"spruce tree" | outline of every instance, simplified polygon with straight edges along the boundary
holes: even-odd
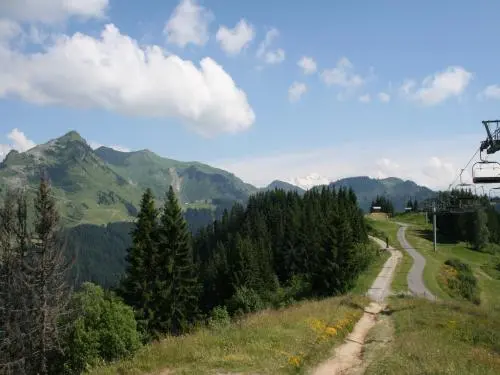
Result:
[[[154,308],[155,298],[155,289],[157,274],[155,269],[157,262],[157,211],[154,205],[154,197],[151,189],[147,189],[144,193],[142,197],[135,227],[132,232],[132,245],[127,251],[126,260],[128,264],[126,270],[126,274],[122,284],[122,293],[127,303],[135,309],[136,313],[136,318],[139,324],[140,329],[149,334],[153,333],[156,328]]]
[[[28,333],[26,337],[29,341],[31,355],[27,360],[27,373],[49,374],[49,359],[59,350],[59,327],[60,319],[69,301],[69,290],[66,284],[67,272],[68,268],[63,253],[62,243],[60,235],[59,216],[54,198],[52,196],[48,180],[44,175],[41,179],[35,203],[35,219],[34,238],[32,242],[30,252],[26,260],[24,282],[30,291],[30,295],[26,298],[26,308],[30,313],[29,320],[25,321],[23,329]]]
[[[172,186],[169,187],[161,218],[159,233],[159,261],[157,271],[160,277],[159,290],[159,296],[160,302],[158,306],[161,325],[164,331],[168,331],[174,334],[179,334],[186,330],[191,322],[196,318],[198,298],[198,285],[194,270],[193,256],[190,236],[186,222],[183,216]]]

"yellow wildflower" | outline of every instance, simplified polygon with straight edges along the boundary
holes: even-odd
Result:
[[[334,327],[327,327],[326,332],[327,334],[331,336],[335,336],[337,333],[337,329]]]
[[[289,359],[289,364],[295,367],[300,367],[301,361],[301,360],[299,356],[291,356]]]

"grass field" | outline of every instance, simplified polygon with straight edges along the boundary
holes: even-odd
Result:
[[[388,314],[390,315],[394,334],[392,342],[386,345],[383,350],[378,351],[379,356],[370,364],[365,374],[369,375],[430,374],[475,374],[479,375],[500,374],[500,314],[467,304],[451,302],[430,302],[424,299],[408,298],[392,298],[389,304]],[[377,334],[375,330],[367,339],[373,338]]]
[[[304,301],[288,308],[277,310],[266,310],[249,316],[224,328],[214,330],[206,328],[201,328],[192,334],[181,337],[169,337],[158,343],[146,346],[132,359],[94,370],[89,373],[94,375],[137,374],[168,374],[167,370],[173,370],[177,374],[187,374],[228,373],[291,374],[302,373],[311,366],[328,357],[333,347],[339,344],[361,316],[368,299],[360,296],[346,296],[326,299],[321,301]]]
[[[392,221],[384,219],[373,219],[370,217],[366,217],[368,225],[372,227],[377,231],[382,233],[389,238],[389,243],[393,248],[401,250],[403,257],[400,263],[396,269],[393,281],[391,285],[391,288],[395,293],[408,291],[408,273],[413,263],[413,259],[402,249],[397,238],[397,232],[399,228],[399,225]]]
[[[99,368],[88,373],[94,375],[121,374],[165,374],[165,370],[173,370],[177,374],[204,374],[216,372],[225,373],[293,374],[302,373],[330,356],[332,348],[339,344],[361,316],[368,299],[364,296],[377,276],[390,253],[383,250],[360,276],[348,296],[330,298],[319,301],[304,301],[290,307],[278,310],[267,310],[251,315],[222,329],[201,328],[189,335],[181,337],[169,337],[162,341],[142,348],[134,358]]]
[[[439,298],[445,300],[451,300],[452,298],[441,286],[437,279],[443,264],[446,260],[452,258],[457,258],[471,266],[478,281],[481,292],[481,303],[488,307],[492,307],[500,309],[500,279],[495,279],[492,275],[492,271],[486,273],[485,268],[491,267],[494,261],[494,257],[490,254],[475,251],[470,249],[467,244],[462,242],[454,243],[448,243],[438,235],[437,251],[434,253],[432,238],[432,226],[422,221],[418,222],[418,217],[422,218],[422,215],[406,215],[406,217],[400,217],[396,220],[409,223],[414,224],[407,229],[406,235],[408,242],[426,258],[426,266],[424,270],[424,280],[428,288]]]

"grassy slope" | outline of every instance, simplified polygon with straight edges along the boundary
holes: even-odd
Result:
[[[482,309],[469,304],[452,302],[442,302],[434,303],[423,299],[405,298],[392,298],[389,307],[389,313],[393,320],[395,336],[392,342],[367,369],[366,375],[382,374],[387,375],[412,374],[471,374],[484,375],[500,373],[500,314],[493,314]]]
[[[405,217],[399,217],[398,220],[411,223],[417,223],[417,225],[412,225],[407,231],[407,239],[426,259],[426,266],[424,270],[424,280],[428,288],[441,299],[448,300],[452,299],[440,285],[437,280],[437,276],[441,267],[445,260],[455,257],[469,264],[472,268],[475,275],[478,279],[481,292],[481,302],[486,306],[500,308],[500,295],[497,290],[500,290],[500,279],[494,279],[482,269],[482,266],[489,264],[494,260],[492,255],[471,250],[465,243],[444,243],[442,238],[438,237],[437,252],[434,253],[431,233],[432,225],[423,223],[422,216],[408,215]]]
[[[397,239],[397,233],[399,226],[395,223],[389,220],[384,219],[379,216],[372,216],[370,215],[366,218],[369,224],[378,231],[383,232],[389,239],[389,244],[396,249],[402,250],[398,240]],[[413,263],[413,260],[405,251],[401,251],[403,257],[395,272],[394,278],[392,284],[392,290],[395,292],[408,292],[408,284],[407,275]]]
[[[177,374],[202,374],[231,371],[236,372],[267,374],[287,374],[304,372],[306,368],[328,357],[332,348],[340,343],[363,313],[362,307],[368,302],[366,298],[357,296],[331,298],[320,301],[305,301],[285,309],[264,311],[250,315],[239,322],[235,322],[228,327],[217,330],[202,328],[192,334],[181,337],[169,337],[158,343],[144,347],[134,358],[92,371],[91,375],[122,374],[142,374],[146,372],[172,370]],[[345,329],[339,329],[343,319]],[[336,331],[326,329],[329,327],[337,327]]]
[[[433,303],[423,299],[405,298],[391,298],[387,315],[368,337],[368,341],[386,339],[388,334],[394,336],[392,342],[383,344],[369,344],[364,356],[374,358],[366,371],[366,375],[381,374],[484,374],[500,374],[500,308],[498,292],[500,285],[500,280],[494,280],[482,271],[480,267],[491,260],[490,255],[469,250],[464,243],[452,244],[438,243],[438,252],[434,253],[428,231],[432,227],[425,223],[424,216],[410,214],[397,217],[393,220],[412,224],[411,229],[407,230],[407,240],[425,256],[427,261],[424,273],[425,282],[430,289],[445,301]],[[456,257],[470,264],[474,270],[482,289],[482,306],[478,307],[464,301],[451,301],[451,297],[442,290],[436,280],[441,264],[450,257]],[[389,233],[395,233],[390,223],[377,223],[376,227]]]
[[[318,322],[322,322],[330,326],[335,325],[340,320],[347,317],[349,321],[349,331],[362,314],[362,309],[369,300],[361,296],[366,293],[390,255],[388,252],[382,252],[358,279],[349,296],[331,298],[320,301],[303,301],[294,306],[278,310],[269,310],[248,316],[240,322],[236,322],[226,329],[220,330],[201,329],[190,335],[178,338],[168,338],[160,343],[145,347],[132,359],[94,370],[90,374],[94,375],[119,374],[138,374],[165,369],[174,369],[179,374],[204,374],[219,370],[268,374],[301,372],[328,357],[332,348],[341,342],[346,333],[341,331],[321,341],[324,331],[318,332]],[[292,362],[299,360],[299,367]]]

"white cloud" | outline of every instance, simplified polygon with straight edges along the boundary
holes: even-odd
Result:
[[[359,97],[359,101],[363,103],[367,103],[371,101],[371,98],[369,94],[364,94]]]
[[[335,145],[323,149],[281,152],[269,155],[246,157],[234,160],[222,160],[209,163],[232,172],[244,180],[257,186],[265,186],[275,179],[290,181],[297,177],[310,175],[315,173],[331,181],[347,177],[368,175],[374,178],[383,178],[391,176],[412,180],[419,184],[435,189],[447,189],[449,185],[457,176],[459,171],[471,157],[475,149],[474,139],[480,141],[485,137],[482,133],[463,135],[445,139],[428,139],[414,140],[410,143],[403,141],[397,142],[393,139],[371,141],[359,141]],[[352,149],[358,150],[353,154]]]
[[[401,87],[401,92],[412,100],[416,101],[424,105],[431,106],[441,103],[453,97],[459,97],[466,89],[473,77],[472,73],[459,66],[451,66],[442,71],[426,77],[418,88],[414,80],[406,80]]]
[[[288,97],[290,102],[296,102],[300,99],[302,95],[306,93],[307,89],[307,86],[303,83],[297,82],[293,82],[288,91]]]
[[[0,13],[3,17],[22,22],[41,22],[46,24],[60,22],[72,16],[84,18],[103,18],[108,7],[109,0],[4,0],[0,2]]]
[[[325,69],[321,74],[322,79],[326,85],[331,86],[336,85],[345,88],[355,88],[363,85],[366,81],[359,75],[354,73],[354,66],[346,57],[342,57],[337,63],[336,67],[329,69]]]
[[[7,42],[18,36],[22,33],[22,29],[18,23],[14,21],[6,19],[0,19],[0,44],[4,43],[2,42]]]
[[[164,32],[168,42],[183,47],[190,43],[200,46],[205,45],[209,39],[209,33],[208,28],[214,17],[210,11],[197,4],[195,0],[182,0],[174,10],[171,16],[165,25]]]
[[[315,73],[317,70],[317,65],[315,61],[312,57],[303,56],[297,63],[300,68],[302,68],[304,74],[308,75],[311,74]]]
[[[9,144],[0,144],[0,161],[4,159],[8,153],[12,150],[16,150],[20,152],[26,151],[36,146],[36,143],[26,137],[24,133],[15,127],[12,131],[7,134],[7,138],[12,142]]]
[[[378,95],[379,100],[382,102],[389,102],[391,98],[390,95],[384,92],[380,92]]]
[[[285,57],[285,52],[282,48],[278,48],[271,51],[269,48],[274,40],[279,36],[279,31],[275,28],[271,28],[273,29],[268,30],[263,41],[259,45],[256,55],[267,64],[278,64],[284,61]]]
[[[162,118],[175,117],[182,119],[193,129],[206,136],[222,132],[234,133],[249,128],[255,120],[255,115],[247,100],[245,92],[238,88],[232,78],[211,58],[203,58],[198,66],[173,54],[167,55],[161,47],[154,45],[141,47],[135,39],[123,34],[112,24],[107,24],[98,39],[79,32],[71,36],[59,35],[53,45],[45,46],[41,53],[25,54],[0,46],[0,97],[15,96],[29,102],[41,105],[59,105],[88,108],[101,108],[127,115]]]
[[[112,144],[114,145],[104,145],[98,142],[92,141],[91,142],[90,140],[89,145],[94,150],[103,146],[111,148],[117,151],[124,152],[129,152],[132,150],[129,148],[124,146],[118,145]]]
[[[484,98],[489,99],[496,99],[496,100],[500,99],[500,86],[498,85],[488,85],[479,95],[480,99]]]
[[[230,29],[225,26],[220,26],[218,32],[217,30],[216,38],[220,45],[223,50],[229,55],[234,55],[238,54],[254,39],[255,35],[254,27],[246,22],[245,19],[241,19],[233,29]]]

